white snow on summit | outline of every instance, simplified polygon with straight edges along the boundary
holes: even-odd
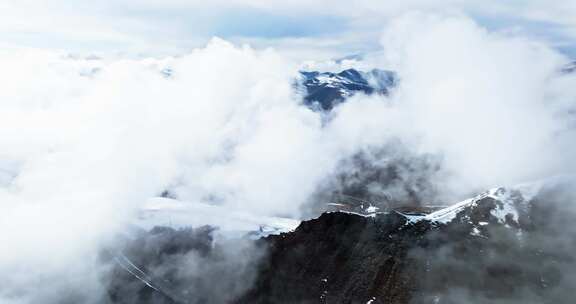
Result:
[[[489,212],[502,224],[506,224],[506,218],[510,215],[513,221],[517,223],[519,218],[518,208],[527,208],[527,203],[533,196],[540,185],[538,182],[531,184],[526,184],[515,187],[499,187],[491,189],[473,198],[468,199],[448,207],[429,214],[421,218],[434,222],[445,224],[450,222],[462,211],[467,208],[477,206],[479,202],[486,198],[492,198],[498,202],[496,207]]]

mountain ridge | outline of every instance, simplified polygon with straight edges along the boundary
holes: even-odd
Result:
[[[398,81],[396,73],[387,70],[373,69],[367,72],[360,71],[355,69],[346,69],[337,73],[329,72],[307,71],[300,71],[300,77],[299,84],[305,92],[304,97],[304,104],[309,107],[315,110],[328,111],[346,99],[356,94],[360,93],[368,95],[376,94],[383,95],[388,95],[391,89],[396,86]]]

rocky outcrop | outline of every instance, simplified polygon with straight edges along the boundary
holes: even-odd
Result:
[[[497,188],[461,203],[428,215],[408,216],[395,212],[364,216],[340,212],[324,214],[319,218],[304,222],[294,232],[268,237],[261,241],[269,247],[269,253],[260,267],[259,276],[253,288],[238,302],[243,303],[510,303],[567,303],[576,268],[571,252],[576,246],[574,229],[560,229],[553,218],[576,219],[573,212],[559,211],[559,205],[565,207],[567,197],[556,191],[544,191],[532,198],[516,189]]]
[[[472,198],[431,213],[396,211],[361,214],[341,211],[324,213],[320,217],[302,222],[294,231],[265,237],[255,241],[247,238],[228,247],[214,242],[212,228],[195,230],[158,228],[127,241],[121,252],[111,252],[107,259],[114,262],[108,287],[111,303],[384,303],[388,304],[465,303],[571,303],[571,292],[576,280],[576,262],[573,253],[576,248],[576,228],[571,228],[576,216],[571,187],[556,185],[552,187],[510,188],[496,188]]]

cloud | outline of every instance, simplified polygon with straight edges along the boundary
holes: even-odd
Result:
[[[537,40],[529,39],[516,33],[490,31],[461,14],[442,15],[421,13],[409,13],[390,22],[382,36],[382,55],[369,58],[370,66],[387,67],[399,73],[399,85],[387,100],[358,96],[336,109],[337,113],[325,132],[330,134],[335,142],[344,143],[341,156],[360,148],[366,150],[371,168],[362,168],[367,176],[350,173],[351,177],[367,182],[375,178],[372,170],[381,170],[380,177],[385,176],[390,167],[386,162],[402,160],[392,152],[401,151],[403,158],[437,156],[443,169],[435,173],[430,171],[428,162],[413,172],[414,177],[404,177],[404,181],[432,181],[431,189],[421,189],[422,193],[437,192],[439,196],[427,195],[426,200],[439,203],[455,201],[481,189],[533,180],[575,171],[569,159],[575,148],[572,143],[576,135],[572,129],[574,122],[573,110],[576,97],[569,87],[574,85],[575,76],[560,73],[561,69],[569,60],[553,48]],[[397,194],[397,188],[376,190]],[[386,143],[394,143],[397,147],[391,150]],[[344,167],[343,171],[356,172],[353,168]]]
[[[370,35],[370,39],[376,39],[380,30],[387,21],[411,10],[418,10],[435,13],[462,12],[473,17],[483,25],[495,30],[521,29],[539,39],[547,39],[569,51],[574,48],[572,41],[576,27],[576,9],[570,0],[548,1],[533,0],[520,2],[510,1],[485,1],[481,3],[463,0],[435,1],[414,0],[385,2],[370,0],[357,1],[353,4],[346,1],[326,1],[322,0],[279,2],[253,0],[215,1],[178,0],[162,1],[155,0],[141,1],[126,0],[93,2],[64,0],[50,1],[50,5],[40,0],[14,1],[4,1],[1,8],[6,15],[0,22],[0,31],[3,35],[3,43],[31,47],[47,47],[78,52],[95,52],[163,55],[177,53],[184,54],[191,48],[203,46],[212,36],[220,36],[237,43],[247,39],[259,41],[267,46],[286,46],[286,42],[304,39],[339,42],[332,48],[337,57],[350,55],[350,44],[357,47],[352,53],[375,51],[374,45],[358,45],[355,35]],[[313,53],[313,47],[307,49],[306,55]],[[317,55],[299,59],[318,59]]]
[[[529,178],[559,170],[568,163],[566,145],[574,136],[573,132],[558,134],[570,122],[558,118],[558,114],[565,110],[560,104],[573,103],[575,97],[570,91],[558,88],[556,83],[575,80],[558,74],[558,70],[568,60],[545,45],[519,37],[487,32],[470,20],[456,17],[440,19],[418,15],[395,20],[383,38],[383,45],[388,46],[386,53],[390,62],[394,62],[403,80],[402,88],[398,93],[398,103],[408,108],[410,122],[423,134],[424,145],[432,149],[441,148],[455,170],[477,182],[505,183],[524,178]]]
[[[52,51],[14,49],[1,52],[0,131],[0,226],[0,240],[5,249],[0,252],[0,300],[58,302],[61,290],[78,290],[72,298],[98,303],[102,294],[96,253],[113,235],[122,230],[145,200],[168,190],[180,200],[192,203],[203,202],[260,215],[284,215],[296,217],[320,185],[338,172],[338,164],[360,153],[399,143],[409,156],[436,155],[442,158],[442,178],[433,182],[446,199],[496,184],[514,183],[571,170],[574,132],[569,128],[573,118],[565,113],[574,106],[574,77],[557,72],[567,59],[547,45],[512,34],[489,31],[462,14],[435,15],[408,14],[389,23],[382,38],[383,52],[366,65],[394,68],[400,75],[400,85],[390,97],[357,95],[339,107],[327,118],[302,106],[292,86],[299,66],[273,50],[256,50],[217,39],[182,56],[138,59],[85,58]],[[374,153],[374,162],[386,162],[386,154]]]
[[[271,51],[257,52],[249,48],[237,48],[222,40],[215,40],[205,48],[196,50],[184,57],[159,60],[89,60],[72,58],[53,52],[24,51],[4,53],[1,59],[5,68],[0,77],[3,82],[0,129],[2,133],[0,163],[2,171],[0,230],[5,231],[0,238],[5,249],[0,255],[0,275],[5,283],[0,292],[3,299],[24,299],[25,303],[43,299],[62,288],[91,291],[78,287],[86,285],[98,288],[93,284],[95,255],[100,245],[126,224],[138,205],[175,184],[182,185],[181,197],[194,201],[220,197],[226,205],[243,207],[260,214],[297,212],[297,205],[291,199],[298,200],[314,183],[306,173],[310,167],[289,166],[299,161],[304,165],[311,156],[305,152],[315,139],[320,122],[315,115],[295,102],[291,86],[295,68]],[[160,71],[168,67],[173,75],[168,77]],[[72,283],[57,278],[74,278]],[[26,275],[14,276],[24,271]]]

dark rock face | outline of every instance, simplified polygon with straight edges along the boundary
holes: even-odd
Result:
[[[501,188],[492,190],[474,198],[427,215],[409,215],[394,211],[367,216],[342,212],[324,213],[318,218],[302,222],[295,231],[259,239],[247,247],[234,244],[230,247],[214,244],[212,228],[175,230],[167,228],[157,228],[127,243],[121,254],[113,252],[109,259],[116,262],[108,288],[111,303],[366,303],[411,304],[444,303],[451,304],[474,303],[572,303],[572,291],[576,281],[576,228],[572,228],[576,215],[572,188],[548,187],[531,197],[520,191]],[[132,263],[139,266],[143,271],[129,267]],[[124,256],[129,258],[129,264],[121,261]],[[186,263],[192,256],[195,263]]]
[[[523,201],[519,192],[509,191],[506,200],[500,200],[489,197],[484,198],[460,212],[453,221],[428,233],[427,244],[412,251],[410,255],[420,265],[426,265],[426,271],[420,271],[418,290],[413,299],[413,303],[427,303],[426,299],[433,297],[439,299],[441,303],[570,303],[570,286],[575,286],[576,261],[571,253],[576,247],[576,230],[566,223],[576,220],[573,191],[568,188],[551,188],[543,190],[529,201]],[[500,212],[512,206],[514,211],[508,214]]]
[[[408,222],[407,218],[395,212],[368,217],[344,213],[327,213],[316,219],[305,222],[293,233],[271,236],[263,240],[269,247],[269,253],[260,267],[260,273],[255,285],[239,302],[246,303],[450,303],[570,303],[570,291],[575,282],[576,263],[572,253],[576,246],[576,229],[560,228],[552,218],[567,222],[576,219],[574,212],[560,212],[559,206],[565,206],[567,197],[549,193],[539,195],[528,204],[519,193],[512,191],[479,198],[457,210],[451,220],[445,223],[427,220]]]
[[[304,103],[308,106],[314,109],[327,111],[347,98],[357,93],[372,94],[388,94],[389,90],[397,83],[396,76],[393,72],[375,69],[369,72],[363,72],[353,69],[349,69],[338,73],[324,72],[301,72],[302,78],[301,84],[305,91]]]
[[[402,229],[407,219],[397,214],[379,215],[373,218],[344,213],[324,213],[320,218],[302,223],[296,232],[269,237],[264,241],[269,244],[269,255],[261,267],[260,277],[252,290],[239,302],[244,303],[366,303],[374,297],[378,298],[380,303],[407,303],[415,286],[415,280],[404,272],[407,267],[406,256],[415,232],[423,228]]]

